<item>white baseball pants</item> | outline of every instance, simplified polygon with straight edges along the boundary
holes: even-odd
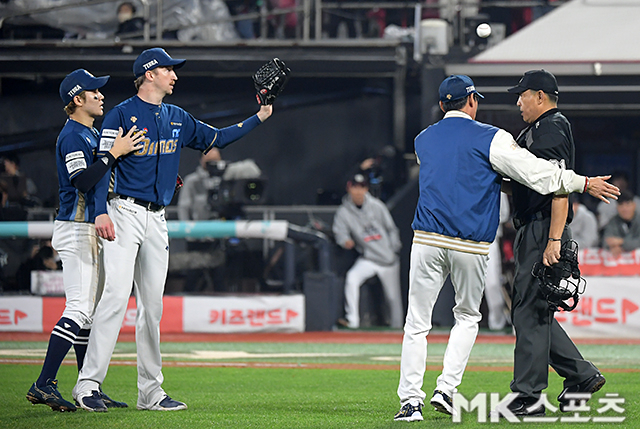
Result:
[[[167,272],[169,251],[168,234],[164,211],[153,212],[126,200],[115,198],[108,203],[108,213],[115,226],[116,238],[112,243],[103,239],[105,275],[105,288],[94,317],[94,328],[91,332],[84,365],[79,375],[77,384],[74,388],[74,397],[81,393],[97,390],[104,380],[125,314],[133,284],[136,298],[137,311],[136,318],[136,335],[138,378],[138,408],[148,408],[163,398],[164,392],[161,386],[163,381],[159,326],[162,314],[162,300]]]
[[[100,274],[101,262],[99,256],[99,247],[94,224],[69,221],[56,221],[54,223],[54,229],[52,239],[52,247],[59,253],[63,266],[63,279],[65,294],[65,309],[62,316],[73,320],[80,328],[87,329],[91,327],[92,318],[97,302],[100,298],[104,279]]]
[[[345,287],[345,315],[350,328],[358,328],[360,324],[359,306],[360,292],[360,288],[365,281],[372,277],[377,275],[380,280],[384,294],[389,306],[391,321],[391,327],[396,328],[401,328],[403,315],[402,309],[400,285],[400,262],[398,261],[392,265],[388,266],[379,265],[369,260],[359,257],[346,274]]]
[[[422,389],[427,357],[427,336],[432,327],[432,312],[439,293],[449,273],[455,292],[455,305],[453,309],[455,324],[451,330],[444,357],[442,374],[437,378],[437,388],[451,397],[461,382],[467,362],[478,332],[478,324],[481,319],[480,306],[483,294],[488,256],[468,253],[413,243],[411,252],[408,306],[402,347],[400,380],[397,393],[403,406],[410,401],[424,403],[426,395]]]
[[[488,327],[492,330],[499,330],[505,328],[507,321],[507,317],[505,313],[506,304],[503,296],[502,277],[502,267],[501,254],[499,246],[499,239],[498,238],[489,246],[489,258],[486,276],[485,298],[487,303],[488,311]]]

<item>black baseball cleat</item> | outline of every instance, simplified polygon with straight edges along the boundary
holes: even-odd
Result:
[[[567,393],[585,393],[592,394],[600,390],[606,382],[605,377],[599,372],[580,383],[572,386],[566,387],[557,398],[559,402],[559,407],[562,412],[574,411],[573,410],[572,402],[575,402],[575,399],[567,398]]]
[[[103,402],[107,408],[127,408],[128,404],[124,402],[116,401],[110,398],[107,394],[103,392],[101,388],[99,388],[99,393],[101,398]]]
[[[422,403],[415,406],[409,403],[408,403],[403,406],[400,410],[394,417],[394,421],[423,421],[422,408]]]
[[[25,397],[33,404],[44,404],[49,406],[53,411],[68,412],[75,412],[77,408],[74,404],[64,399],[59,392],[57,388],[57,380],[53,380],[49,379],[43,388],[38,388],[35,383],[31,387]]]
[[[542,417],[546,415],[544,404],[534,407],[538,400],[537,398],[520,396],[515,398],[509,403],[506,406],[507,410],[516,417]],[[505,418],[503,412],[498,409],[490,411],[489,418],[492,418],[496,415],[501,418]]]

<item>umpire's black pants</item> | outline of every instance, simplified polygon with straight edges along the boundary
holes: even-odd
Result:
[[[591,362],[584,360],[578,349],[554,317],[554,312],[550,310],[547,302],[540,292],[537,280],[531,273],[533,265],[537,262],[542,262],[543,253],[547,245],[550,223],[550,218],[535,220],[523,226],[517,231],[514,243],[515,275],[512,296],[512,321],[516,334],[516,343],[514,357],[514,377],[511,383],[511,390],[528,397],[537,397],[548,385],[548,364],[564,379],[564,387],[575,385],[596,374],[598,370]],[[571,239],[571,230],[566,226],[562,238],[562,242]]]

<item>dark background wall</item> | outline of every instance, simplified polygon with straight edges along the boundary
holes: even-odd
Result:
[[[389,79],[351,79],[293,79],[274,107],[275,114],[264,124],[242,139],[222,150],[223,159],[234,161],[250,158],[256,161],[268,178],[267,203],[280,205],[299,204],[315,204],[318,190],[343,192],[348,172],[367,157],[376,155],[385,145],[392,144],[392,104]],[[0,115],[3,119],[0,129],[0,138],[5,138],[1,150],[16,149],[21,159],[23,173],[33,178],[46,205],[56,205],[57,183],[54,152],[56,138],[66,119],[58,93],[59,80],[32,82],[3,79],[0,101]],[[179,105],[199,119],[219,128],[242,121],[257,111],[252,82],[248,78],[218,79],[198,77],[186,77],[178,80],[174,95],[165,98],[166,102]],[[131,79],[113,77],[104,90],[106,111],[135,93]],[[194,171],[201,153],[188,149],[183,151],[180,172],[183,176]]]

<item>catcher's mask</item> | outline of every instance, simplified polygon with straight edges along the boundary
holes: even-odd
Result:
[[[584,292],[586,285],[586,280],[581,277],[578,262],[578,245],[574,240],[570,240],[562,243],[559,262],[551,266],[547,266],[541,263],[535,263],[532,270],[532,275],[538,279],[540,288],[543,295],[548,302],[550,308],[554,311],[558,311],[562,309],[566,311],[571,311],[576,308],[579,300],[579,295]],[[566,301],[573,298],[573,302],[570,306]]]

